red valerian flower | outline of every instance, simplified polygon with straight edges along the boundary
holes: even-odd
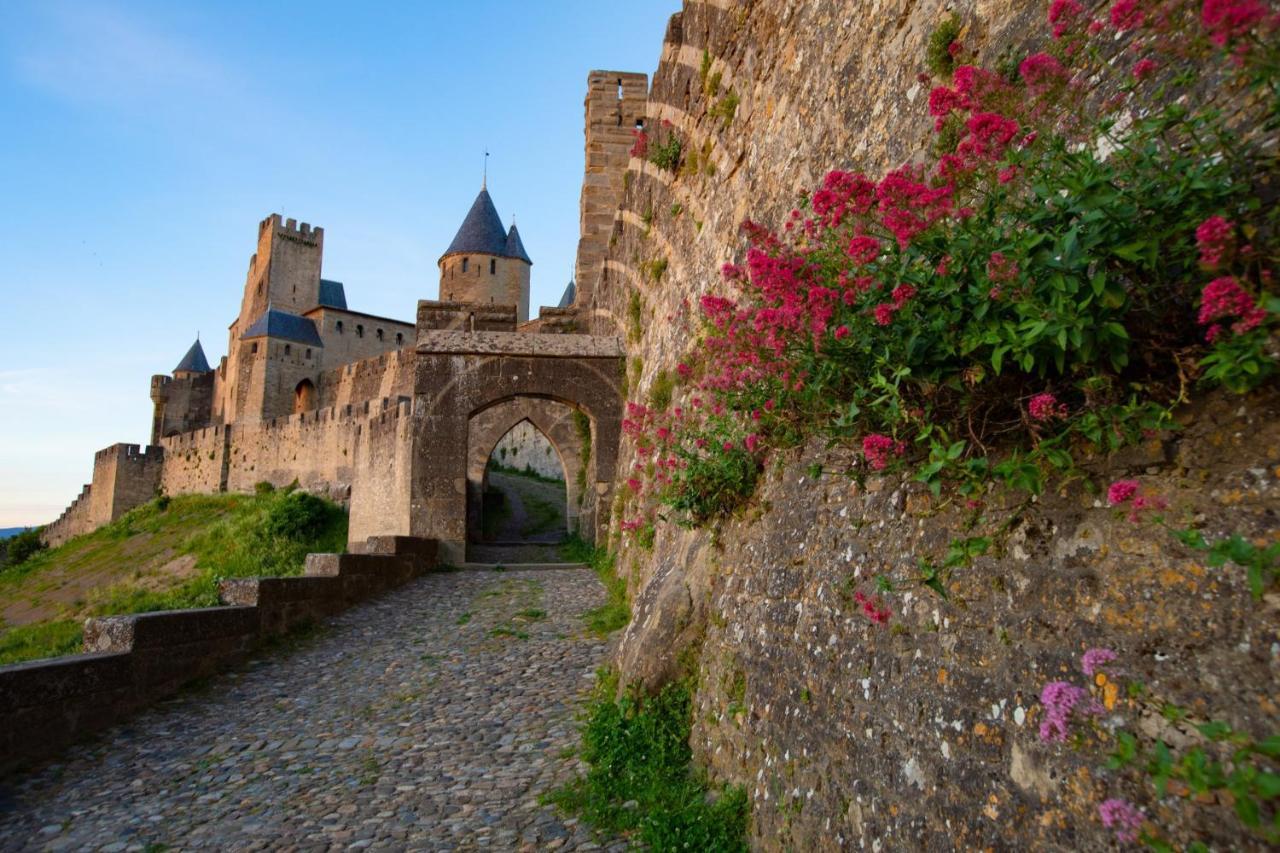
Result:
[[[875,470],[883,470],[888,464],[891,455],[901,456],[906,448],[902,443],[882,434],[872,433],[863,438],[863,453],[869,465]]]
[[[848,337],[850,333],[850,329],[845,325],[840,325],[835,331],[833,335],[836,340],[841,340]]]
[[[1119,0],[1112,7],[1109,14],[1110,23],[1118,30],[1122,31],[1136,28],[1141,26],[1145,18],[1145,14],[1139,5],[1138,0]]]
[[[1144,58],[1135,64],[1132,70],[1132,74],[1135,80],[1141,81],[1150,76],[1157,70],[1158,64],[1153,60],[1149,58]]]
[[[1200,254],[1200,263],[1210,269],[1217,268],[1234,246],[1234,229],[1232,223],[1220,216],[1215,215],[1204,220],[1197,228],[1195,233]]]
[[[880,326],[889,326],[898,307],[891,303],[881,303],[875,307],[873,313],[876,324]]]
[[[945,118],[954,110],[964,108],[965,100],[961,94],[945,86],[933,88],[929,97],[929,112],[931,116]]]
[[[1046,422],[1066,417],[1067,412],[1065,405],[1059,403],[1053,394],[1045,392],[1032,397],[1028,405],[1028,412],[1033,421]]]
[[[852,237],[845,252],[857,265],[862,266],[870,263],[877,259],[880,253],[880,241],[873,237],[862,235]]]
[[[1040,95],[1057,88],[1067,82],[1069,76],[1067,70],[1057,58],[1042,52],[1026,57],[1019,66],[1019,73],[1033,95]]]
[[[965,123],[969,134],[957,147],[957,152],[967,156],[972,156],[980,160],[997,161],[1019,130],[1019,125],[1016,120],[994,113],[976,113]]]
[[[896,307],[900,309],[915,295],[917,291],[915,287],[909,284],[899,284],[892,292],[891,296]]]
[[[1248,35],[1253,28],[1267,19],[1268,13],[1266,5],[1260,0],[1204,0],[1201,15],[1202,24],[1209,33],[1210,41],[1219,46],[1225,46],[1230,42]]]
[[[1235,318],[1236,322],[1230,327],[1234,334],[1242,334],[1259,326],[1266,317],[1266,311],[1231,275],[1216,279],[1205,286],[1201,295],[1201,307],[1198,318],[1200,325],[1213,324],[1206,336],[1211,343],[1222,330],[1217,321]]]
[[[996,283],[1007,283],[1016,280],[1020,272],[1020,268],[1016,263],[1009,259],[1001,252],[997,251],[992,253],[989,258],[987,268],[988,279]]]
[[[1140,485],[1137,480],[1119,480],[1112,483],[1108,490],[1108,501],[1112,506],[1116,506],[1124,504],[1131,500],[1139,491]]]
[[[1070,30],[1074,24],[1084,16],[1084,9],[1077,0],[1052,0],[1048,14],[1048,20],[1053,26],[1053,35],[1055,39],[1060,38]]]

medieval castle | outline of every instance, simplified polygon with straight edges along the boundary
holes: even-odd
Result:
[[[569,527],[590,539],[605,525],[620,424],[622,351],[615,318],[592,303],[594,277],[600,276],[623,191],[633,129],[644,124],[648,80],[642,73],[591,72],[586,103],[586,173],[581,196],[581,232],[575,274],[558,306],[529,319],[531,259],[514,224],[506,229],[484,185],[439,263],[439,299],[420,301],[415,322],[378,317],[350,309],[343,283],[322,278],[324,229],[273,214],[258,224],[257,249],[249,264],[239,313],[229,327],[227,355],[211,367],[198,339],[170,374],[151,377],[154,422],[148,447],[118,443],[96,453],[92,482],[42,535],[51,546],[108,523],[156,495],[252,490],[258,482],[299,486],[348,505],[353,548],[372,535],[402,534],[438,538],[446,558],[463,561],[469,532],[475,534],[488,457],[503,436],[526,421],[548,438],[559,455],[567,482]]]

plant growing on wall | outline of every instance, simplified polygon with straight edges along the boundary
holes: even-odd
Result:
[[[631,435],[644,464],[635,472],[647,513],[697,523],[729,513],[752,493],[739,450],[757,455],[820,433],[858,446],[867,471],[905,468],[939,495],[945,489],[977,502],[993,482],[1034,496],[1052,475],[1073,473],[1080,450],[1107,451],[1173,426],[1170,413],[1195,384],[1245,391],[1271,378],[1276,366],[1276,207],[1261,200],[1257,188],[1277,179],[1276,161],[1263,144],[1266,134],[1236,133],[1233,126],[1276,130],[1279,114],[1275,9],[1254,0],[1176,0],[1144,7],[1118,2],[1105,22],[1091,22],[1073,0],[1056,0],[1049,14],[1056,38],[1048,49],[1019,61],[1017,82],[973,65],[958,66],[951,85],[935,87],[928,101],[943,147],[935,164],[903,166],[879,178],[835,170],[796,206],[780,230],[745,222],[746,259],[724,267],[727,295],[702,298],[703,340],[679,372],[687,390],[678,410],[631,418]],[[1230,128],[1206,97],[1208,68],[1220,69],[1227,85],[1254,90]],[[1094,76],[1112,74],[1113,98],[1091,98]],[[725,502],[710,513],[696,497],[710,494]]]

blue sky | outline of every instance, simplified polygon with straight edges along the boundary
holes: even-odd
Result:
[[[484,149],[490,150],[489,187],[503,220],[515,218],[534,263],[532,303],[555,305],[572,270],[583,162],[582,105],[589,70],[654,71],[668,15],[679,9],[678,0],[359,4],[348,2],[87,3],[5,0],[0,15],[0,526],[50,522],[91,478],[92,452],[117,441],[146,443],[150,427],[149,376],[172,369],[198,332],[213,364],[223,355],[260,219],[272,211],[326,228],[324,276],[343,280],[353,309],[412,321],[417,299],[437,296],[436,262],[479,190]]]

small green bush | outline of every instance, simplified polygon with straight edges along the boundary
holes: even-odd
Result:
[[[30,558],[47,547],[40,539],[40,528],[32,528],[21,532],[10,538],[6,543],[6,557],[0,568],[17,567],[24,563]]]
[[[724,128],[728,128],[733,122],[740,99],[734,90],[730,89],[727,94],[712,107],[709,112],[712,116],[721,119]]]
[[[946,76],[952,73],[955,67],[955,61],[950,51],[951,46],[959,36],[961,29],[961,23],[958,17],[952,14],[938,25],[930,36],[926,50],[926,66],[933,75]]]
[[[682,145],[679,139],[674,134],[670,134],[665,141],[651,143],[649,153],[650,162],[662,169],[675,172],[680,164]]]

